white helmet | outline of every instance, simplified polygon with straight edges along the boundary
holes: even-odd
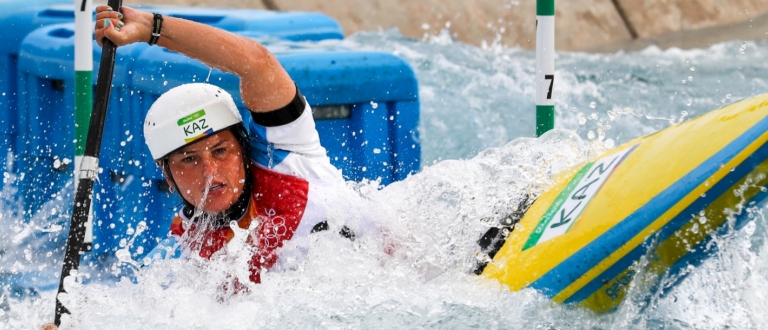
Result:
[[[144,131],[145,140],[153,158],[159,160],[176,150],[200,139],[214,134],[243,122],[240,114],[231,95],[222,89],[213,85],[202,83],[190,83],[173,88],[162,95],[151,106],[145,118]]]

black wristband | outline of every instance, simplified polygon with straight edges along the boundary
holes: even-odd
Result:
[[[158,41],[161,35],[162,25],[163,21],[163,17],[162,15],[157,13],[153,13],[153,24],[152,33],[148,42],[149,46],[157,44]]]

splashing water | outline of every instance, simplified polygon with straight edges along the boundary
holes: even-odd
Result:
[[[98,264],[80,271],[81,280],[89,283],[68,282],[74,318],[67,320],[81,329],[200,328],[529,328],[760,328],[768,324],[768,260],[766,222],[761,205],[748,205],[740,209],[754,219],[744,228],[718,240],[721,249],[703,264],[688,270],[687,277],[666,296],[632,287],[627,301],[614,313],[597,316],[589,312],[554,304],[533,290],[510,292],[493,282],[467,275],[475,250],[475,242],[488,226],[482,219],[495,219],[508,212],[526,192],[539,193],[550,185],[552,175],[633,138],[655,131],[767,89],[766,42],[751,43],[729,42],[703,50],[679,51],[650,48],[638,53],[608,55],[573,53],[557,53],[555,91],[558,129],[534,140],[534,54],[529,51],[491,47],[483,49],[453,42],[447,36],[422,41],[405,38],[395,31],[358,34],[347,40],[324,43],[362,50],[392,51],[410,62],[419,77],[422,112],[420,127],[425,168],[420,173],[381,189],[376,182],[348,183],[350,190],[338,193],[359,215],[370,217],[387,230],[384,235],[364,235],[352,242],[328,231],[311,235],[307,258],[287,257],[281,266],[262,274],[262,285],[242,281],[249,291],[232,295],[221,289],[234,279],[247,277],[247,244],[234,244],[209,262],[192,256],[187,260],[159,260],[153,266],[119,282],[96,281]],[[66,237],[70,201],[65,198],[47,203],[32,222],[22,223],[15,212],[14,187],[7,184],[1,194],[0,220],[13,225],[0,228],[2,254],[0,266],[4,279],[24,271],[57,281],[59,254],[43,255]],[[3,328],[31,328],[52,320],[54,290],[39,287],[39,282],[3,287],[0,319]],[[662,279],[662,283],[672,283],[677,279]]]

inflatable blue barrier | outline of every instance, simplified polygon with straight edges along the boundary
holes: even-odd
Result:
[[[72,180],[72,166],[66,166],[66,160],[73,161],[74,155],[74,110],[74,84],[67,81],[74,81],[73,44],[74,35],[71,30],[58,28],[54,25],[34,32],[44,34],[48,37],[43,47],[37,47],[24,42],[20,47],[18,65],[19,69],[18,74],[18,137],[15,141],[19,176],[18,189],[23,200],[24,214],[30,216]]]
[[[416,77],[406,62],[390,54],[329,50],[312,46],[272,40],[275,53],[313,106],[321,141],[328,151],[332,161],[350,180],[379,179],[384,184],[402,179],[420,168],[420,152],[417,133],[419,110]],[[207,80],[230,91],[240,105],[238,80],[235,76],[211,69],[198,62],[160,48],[141,45],[118,48],[113,86],[102,148],[99,181],[95,188],[94,219],[94,256],[111,254],[133,240],[132,235],[141,221],[148,229],[133,242],[131,250],[139,257],[167,235],[170,220],[181,200],[167,192],[160,169],[155,166],[143,141],[142,122],[148,108],[160,94],[182,83]],[[25,213],[28,218],[48,200],[60,192],[70,193],[73,165],[61,166],[65,158],[73,158],[74,69],[73,64],[74,33],[72,24],[56,24],[35,30],[22,42],[18,67],[19,86],[20,132],[17,144],[24,174],[19,183]],[[94,59],[100,59],[100,47],[94,47]]]
[[[74,24],[56,24],[37,29],[28,35],[21,47],[18,68],[19,94],[19,108],[24,110],[19,118],[20,133],[16,142],[19,176],[18,186],[26,219],[40,210],[43,204],[60,192],[73,193],[75,188],[65,189],[73,180],[73,164],[66,165],[64,159],[74,159],[74,62]],[[112,90],[102,143],[101,171],[94,194],[97,201],[94,205],[94,249],[99,252],[112,253],[131,238],[125,238],[127,232],[143,221],[151,231],[160,231],[160,224],[143,216],[145,209],[161,209],[167,205],[173,205],[173,201],[166,201],[171,195],[158,193],[135,176],[133,169],[148,165],[134,161],[131,144],[144,142],[131,130],[134,121],[142,122],[144,117],[138,118],[131,107],[136,98],[131,98],[130,77],[135,69],[134,60],[147,46],[143,43],[118,48],[115,66]],[[142,235],[133,245],[140,250],[145,246],[154,246],[155,242],[150,242]],[[100,65],[101,49],[94,42],[95,69]]]
[[[56,12],[46,11],[45,7],[53,4],[68,3],[72,1],[54,0],[29,0],[27,1],[6,1],[0,2],[0,31],[4,31],[0,35],[0,111],[4,111],[6,115],[0,116],[0,172],[9,172],[7,155],[16,153],[13,143],[18,135],[17,87],[16,71],[19,47],[25,36],[31,31],[42,26],[71,20],[75,17],[62,17]]]

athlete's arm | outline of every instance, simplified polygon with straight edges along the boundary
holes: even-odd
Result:
[[[240,77],[241,94],[244,103],[252,112],[266,112],[282,108],[291,102],[296,94],[295,84],[276,58],[262,45],[253,40],[210,26],[174,17],[164,16],[158,45],[198,60],[212,67],[235,74]],[[125,7],[121,9],[123,16],[120,20],[118,12],[109,10],[107,5],[96,6],[95,37],[100,46],[104,36],[119,46],[140,42],[148,42],[151,36],[153,25],[153,14]],[[125,26],[118,26],[122,22]],[[109,25],[105,24],[109,19]]]

